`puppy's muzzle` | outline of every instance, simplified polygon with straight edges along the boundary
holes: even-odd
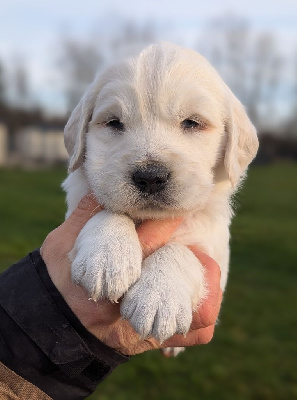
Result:
[[[155,194],[164,190],[168,182],[170,177],[170,173],[167,168],[163,165],[154,163],[155,164],[148,164],[144,166],[140,166],[134,171],[132,175],[132,179],[133,183],[141,193],[148,194]]]

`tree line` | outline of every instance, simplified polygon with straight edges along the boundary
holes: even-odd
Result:
[[[278,135],[278,140],[286,140],[290,142],[297,140],[297,49],[292,49],[289,56],[283,53],[278,38],[267,32],[255,32],[246,19],[235,15],[226,15],[208,21],[203,32],[192,46],[209,60],[219,72],[229,86],[245,106],[250,117],[260,132],[265,132],[265,137]],[[108,37],[92,32],[88,38],[79,39],[69,36],[64,36],[59,39],[59,50],[56,56],[55,64],[63,83],[62,87],[69,112],[74,108],[88,85],[94,78],[97,72],[105,63],[126,55],[135,53],[148,44],[162,39],[160,28],[151,23],[140,26],[133,22],[126,21],[122,24],[120,29]],[[13,104],[7,101],[6,93],[5,72],[0,59],[0,118],[8,127],[12,133],[23,126],[35,124],[49,124],[63,126],[67,116],[46,118],[44,111],[38,104],[30,107],[25,106],[27,100],[30,96],[29,74],[21,60],[17,61],[13,80],[15,96],[17,101]]]

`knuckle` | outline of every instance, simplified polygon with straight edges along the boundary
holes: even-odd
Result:
[[[201,326],[204,327],[208,327],[214,324],[215,324],[217,318],[217,314],[214,310],[209,307],[208,308],[205,312],[204,311],[201,315]]]
[[[56,230],[52,231],[47,235],[45,239],[44,244],[48,245],[53,243],[54,241],[55,243],[55,231]]]
[[[213,339],[214,333],[214,329],[212,326],[211,329],[206,329],[202,331],[200,331],[200,335],[198,337],[198,343],[196,344],[207,344]]]
[[[43,243],[41,248],[41,252],[46,252],[48,248],[49,249],[55,246],[56,242],[55,231],[51,231],[46,237]]]
[[[206,334],[208,335],[203,335],[202,340],[201,338],[200,344],[206,344],[210,343],[211,339],[212,341],[213,335],[211,334]]]
[[[41,247],[40,252],[42,257],[45,258],[52,255],[53,254],[57,255],[64,254],[66,250],[65,244],[65,240],[60,240],[59,227],[58,227],[47,235]]]
[[[206,303],[201,308],[198,312],[196,319],[197,321],[196,325],[197,325],[201,328],[205,328],[215,324],[218,314],[218,307],[213,305],[214,304]]]

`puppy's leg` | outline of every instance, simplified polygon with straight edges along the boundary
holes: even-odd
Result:
[[[102,298],[106,298],[116,302],[139,277],[141,272],[142,252],[139,240],[135,230],[134,222],[127,216],[114,214],[107,211],[102,211],[91,218],[81,231],[78,237],[74,247],[70,254],[70,258],[72,262],[72,277],[74,282],[83,286],[94,300]]]
[[[185,348],[183,347],[169,347],[162,349],[162,352],[165,357],[175,357],[181,353],[181,352],[185,351]]]
[[[162,343],[164,341],[176,333],[186,334],[189,330],[192,319],[192,311],[196,309],[206,295],[206,287],[203,268],[199,261],[187,247],[179,243],[170,243],[155,252],[144,261],[141,277],[127,293],[124,298],[121,307],[121,313],[124,318],[128,320],[139,334],[143,337],[153,336]]]

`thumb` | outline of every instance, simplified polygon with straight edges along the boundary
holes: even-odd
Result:
[[[81,199],[76,209],[72,213],[65,221],[64,223],[57,228],[60,232],[61,236],[64,237],[71,249],[72,248],[78,235],[89,219],[93,217],[97,212],[102,211],[103,206],[99,205],[93,193],[89,193]]]
[[[142,247],[144,257],[148,256],[166,244],[169,240],[171,236],[175,231],[179,227],[184,220],[181,218],[158,220],[147,220],[142,223],[137,229],[137,233]]]

